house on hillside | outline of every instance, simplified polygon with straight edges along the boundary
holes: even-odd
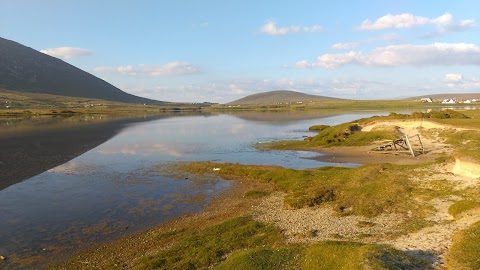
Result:
[[[421,98],[420,102],[421,101],[423,103],[432,103],[433,101],[433,99],[431,98]]]
[[[445,104],[455,104],[457,103],[457,99],[453,98],[454,99],[445,99],[440,103]]]

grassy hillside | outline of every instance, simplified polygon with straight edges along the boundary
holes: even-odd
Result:
[[[10,40],[0,38],[0,88],[17,91],[50,94],[74,97],[82,97],[129,103],[159,103],[157,101],[136,96],[126,93],[103,80],[92,75],[57,58],[45,54]]]
[[[0,88],[0,116],[25,115],[53,115],[62,114],[85,113],[100,113],[105,114],[124,113],[147,112],[180,111],[196,111],[211,105],[207,103],[200,104],[178,103],[170,103],[164,102],[160,104],[135,104],[103,100],[99,99],[72,97],[48,94],[12,91],[6,90]]]
[[[277,104],[302,103],[313,101],[317,102],[322,101],[329,101],[340,100],[342,99],[321,96],[311,95],[293,91],[281,90],[273,91],[255,94],[227,103],[227,105],[259,105],[261,104],[266,105]]]

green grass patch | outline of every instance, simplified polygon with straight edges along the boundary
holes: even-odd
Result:
[[[247,270],[252,269],[265,270],[272,269],[270,270],[285,269],[300,269],[300,260],[303,250],[299,247],[284,247],[270,248],[272,247],[264,248],[266,247],[243,251],[241,251],[233,254],[224,262],[213,269],[223,270],[238,269]]]
[[[477,138],[480,138],[480,131],[470,130],[462,130],[456,131],[452,129],[445,130],[439,133],[440,136],[446,138],[446,143],[450,144],[450,145],[454,146],[457,155],[470,158],[476,161],[480,161],[480,140]]]
[[[411,114],[404,114],[392,113],[389,115],[385,117],[381,117],[381,118],[388,119],[466,119],[470,118],[470,117],[461,112],[449,109],[445,110],[434,110],[426,113],[422,112],[414,112]]]
[[[382,245],[364,244],[352,242],[327,241],[309,245],[271,248],[269,247],[243,251],[232,254],[227,260],[214,269],[243,269],[247,270],[262,269],[309,269],[329,270],[334,269],[424,269],[428,268],[427,263],[413,258],[400,251]]]
[[[399,133],[394,128],[373,130],[369,132],[361,132],[361,127],[355,123],[346,123],[340,125],[329,127],[322,130],[315,136],[309,140],[311,146],[320,146],[325,147],[342,145],[345,146],[352,146],[367,145],[380,140],[393,140],[398,138]]]
[[[456,234],[453,239],[453,243],[446,257],[446,260],[448,269],[480,269],[480,221],[471,226],[467,229]]]
[[[421,269],[428,266],[423,262],[415,259],[409,256],[404,253],[382,245],[374,245],[346,242],[327,241],[309,246],[305,251],[305,257],[302,264],[302,269],[391,269]]]
[[[322,147],[343,146],[365,146],[380,141],[389,141],[397,139],[401,134],[395,127],[379,127],[367,132],[362,131],[360,126],[373,122],[395,120],[409,120],[430,119],[444,124],[468,126],[469,123],[475,125],[479,120],[474,119],[477,115],[480,119],[480,115],[470,113],[469,115],[453,110],[448,109],[441,111],[432,111],[427,113],[419,112],[415,112],[411,114],[405,114],[391,113],[387,116],[375,116],[333,126],[321,125],[310,126],[309,130],[319,132],[316,136],[309,137],[301,141],[278,141],[269,143],[265,143],[256,145],[257,149],[270,150],[303,149]]]
[[[271,183],[277,189],[287,193],[284,203],[287,208],[295,208],[310,207],[318,205],[330,205],[341,214],[355,214],[371,217],[382,213],[391,212],[405,213],[410,210],[420,217],[423,207],[412,196],[415,190],[419,188],[417,184],[409,180],[412,170],[417,167],[410,165],[403,165],[379,164],[367,165],[357,168],[325,167],[309,170],[296,170],[273,166],[264,166],[246,165],[226,163],[222,164],[207,162],[194,162],[179,166],[179,169],[190,173],[201,174],[208,174],[213,173],[225,179],[239,179]],[[214,172],[210,170],[218,166],[221,170]]]
[[[245,192],[244,197],[255,198],[259,198],[267,196],[272,193],[265,191],[254,190],[250,190]]]
[[[457,202],[456,202],[449,207],[448,212],[451,215],[456,218],[460,216],[460,214],[461,214],[469,210],[475,209],[476,208],[480,208],[480,202],[472,200],[462,200]]]
[[[235,251],[246,249],[261,247],[267,245],[275,245],[283,241],[283,237],[279,231],[271,226],[267,226],[255,221],[248,217],[239,217],[224,222],[220,224],[197,230],[191,230],[175,235],[175,240],[170,247],[162,250],[152,256],[141,257],[137,262],[136,269],[197,269],[201,268],[205,269],[223,260],[225,256]],[[169,233],[166,237],[173,237]]]
[[[400,133],[393,127],[374,129],[368,132],[362,132],[358,123],[345,123],[334,126],[314,126],[313,129],[320,132],[315,136],[306,138],[304,141],[280,141],[262,144],[255,146],[260,149],[275,149],[279,150],[286,149],[298,149],[314,147],[350,146],[360,146],[369,145],[375,142],[388,140],[389,141],[399,138]]]
[[[308,130],[313,131],[317,131],[319,132],[325,129],[331,127],[328,125],[315,125],[308,128],[310,129]]]
[[[277,229],[254,221],[248,217],[238,217],[219,224],[200,229],[190,229],[180,232],[174,231],[162,233],[157,237],[166,238],[170,243],[156,254],[137,259],[135,269],[205,269],[209,268],[218,269],[353,269],[407,269],[412,268],[421,269],[426,266],[424,262],[416,260],[402,252],[383,245],[368,244],[340,241],[329,241],[306,245],[282,245],[283,237]]]

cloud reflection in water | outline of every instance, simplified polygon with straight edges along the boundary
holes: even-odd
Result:
[[[98,150],[98,153],[106,155],[114,154],[137,155],[143,155],[145,156],[155,154],[161,154],[170,156],[175,157],[181,157],[194,150],[197,148],[195,145],[183,144],[131,144],[125,145],[120,148],[104,149]]]

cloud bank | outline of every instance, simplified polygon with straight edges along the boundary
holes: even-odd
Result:
[[[174,76],[196,74],[201,73],[200,69],[187,62],[171,62],[166,64],[156,65],[147,65],[143,64],[137,65],[129,65],[125,66],[109,67],[101,66],[94,68],[94,71],[100,73],[109,73],[125,75],[134,76],[160,77],[167,76]]]
[[[409,65],[417,66],[430,65],[480,65],[480,47],[474,44],[458,43],[433,43],[435,44],[419,45],[408,44],[398,45],[394,45],[377,48],[369,53],[365,53],[358,51],[351,51],[346,53],[336,54],[326,54],[319,56],[313,63],[306,60],[299,60],[293,67],[300,68],[309,68],[318,67],[330,69],[346,65],[359,65],[368,66],[391,67]]]
[[[69,59],[81,57],[88,56],[92,54],[92,51],[83,48],[65,47],[60,47],[58,48],[50,48],[42,50],[39,51],[43,53],[54,57],[55,57],[63,59]]]
[[[392,28],[400,29],[401,28],[411,28],[416,26],[429,25],[436,25],[439,29],[431,34],[441,34],[451,32],[455,32],[464,31],[469,29],[475,27],[475,21],[470,19],[467,20],[455,21],[453,17],[450,13],[446,13],[436,18],[432,18],[417,16],[407,13],[396,15],[388,14],[379,18],[373,22],[369,19],[364,20],[356,29],[359,30],[380,30]]]
[[[260,31],[269,35],[285,35],[290,33],[309,32],[318,32],[322,31],[322,26],[318,25],[308,26],[303,27],[299,26],[297,26],[277,27],[275,22],[273,21],[269,21],[264,25],[262,26]]]
[[[450,89],[462,90],[463,91],[468,90],[466,91],[478,90],[480,87],[480,79],[474,78],[466,79],[462,74],[452,73],[448,73],[450,74],[445,74],[444,79],[444,81]]]

